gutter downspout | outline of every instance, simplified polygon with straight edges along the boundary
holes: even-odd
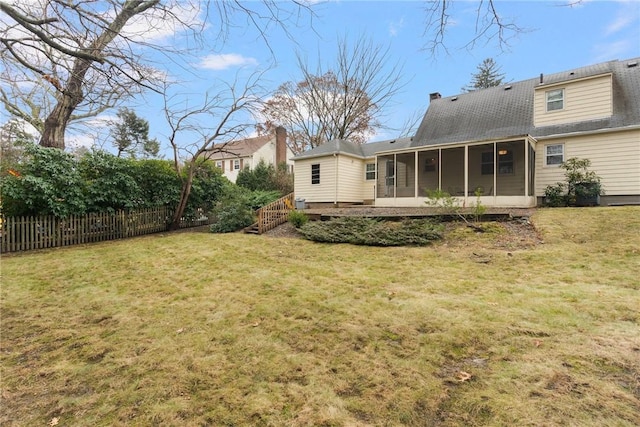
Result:
[[[338,207],[338,181],[339,177],[338,162],[338,157],[336,153],[333,154],[333,155],[335,159],[335,180],[334,201],[334,207]]]

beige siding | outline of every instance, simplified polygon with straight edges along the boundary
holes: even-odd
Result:
[[[564,181],[564,170],[556,166],[544,166],[546,145],[564,143],[565,159],[574,157],[591,160],[591,170],[595,171],[601,178],[606,195],[640,195],[640,130],[632,130],[568,138],[560,138],[538,142],[536,150],[536,196],[543,196],[546,186]]]
[[[365,160],[342,155],[338,155],[338,181],[339,185],[338,192],[338,202],[356,202],[361,203],[363,199],[362,195],[365,178]]]
[[[561,124],[608,117],[612,115],[612,75],[604,75],[587,79],[561,84],[545,86],[536,89],[534,103],[534,125],[538,127],[543,126]],[[546,112],[546,91],[564,88],[564,109]]]
[[[330,202],[332,203],[336,201],[336,158],[332,156],[319,158],[298,160],[295,163],[295,169],[294,190],[296,198],[303,198],[308,202]],[[320,184],[311,184],[311,164],[320,164]]]
[[[375,164],[375,159],[371,158],[363,162],[362,179],[363,179],[362,192],[360,196],[363,201],[371,200],[375,200],[376,186],[376,179],[370,180],[366,180],[365,171],[366,173],[366,164],[368,163]]]

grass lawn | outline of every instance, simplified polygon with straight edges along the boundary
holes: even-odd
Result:
[[[372,248],[359,246],[318,244],[299,239],[238,234],[174,233],[1,258],[1,387],[0,426],[254,425],[291,426],[479,426],[633,426],[640,421],[640,207],[541,209],[532,218],[544,243],[533,246],[501,244],[501,227],[479,235],[464,227],[450,233],[446,240],[429,247]]]

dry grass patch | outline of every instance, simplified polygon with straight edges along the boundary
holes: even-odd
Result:
[[[0,425],[45,425],[55,419],[62,425],[495,425],[635,425],[640,408],[639,259],[640,207],[615,208],[539,210],[532,219],[544,244],[510,235],[506,225],[485,233],[454,232],[445,241],[426,248],[377,248],[312,243],[301,239],[278,239],[238,234],[179,233],[2,258],[2,399]]]

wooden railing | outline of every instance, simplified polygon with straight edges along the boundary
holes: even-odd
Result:
[[[119,239],[167,231],[173,215],[173,210],[167,207],[158,207],[131,211],[119,211],[112,213],[95,213],[84,215],[70,216],[63,219],[50,216],[36,216],[0,218],[0,253],[24,251],[74,245]],[[210,219],[204,216],[198,219],[181,221],[180,228],[185,228],[210,224]]]
[[[257,211],[258,215],[258,233],[261,234],[274,228],[288,221],[289,212],[294,209],[294,193],[291,193],[269,204],[264,206]]]

